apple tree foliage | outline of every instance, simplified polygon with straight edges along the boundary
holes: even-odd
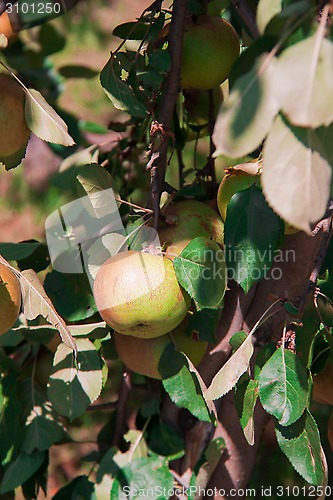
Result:
[[[205,361],[197,370],[186,356],[169,345],[160,360],[161,383],[124,371],[114,348],[112,332],[98,314],[87,275],[64,273],[52,268],[46,242],[35,240],[0,244],[0,262],[11,267],[21,285],[23,311],[12,330],[0,337],[0,497],[21,488],[25,498],[36,498],[39,490],[46,491],[51,450],[70,444],[76,447],[75,428],[82,426],[95,428],[95,450],[80,459],[86,466],[55,493],[53,498],[125,498],[126,489],[154,491],[155,498],[170,498],[173,487],[214,487],[214,473],[228,457],[232,432],[224,442],[223,400],[232,394],[243,439],[241,447],[244,456],[259,447],[262,430],[257,423],[258,408],[273,423],[277,445],[298,474],[297,484],[325,491],[333,463],[326,436],[320,435],[316,417],[317,406],[312,399],[312,387],[326,364],[332,363],[333,293],[333,246],[329,242],[332,222],[331,183],[333,160],[333,12],[330,2],[310,0],[175,1],[173,6],[156,1],[137,18],[114,27],[113,35],[119,46],[106,55],[99,82],[110,101],[110,111],[119,110],[122,120],[110,122],[108,129],[118,134],[115,143],[90,144],[86,132],[103,133],[109,131],[99,123],[82,121],[59,105],[64,80],[96,76],[93,70],[76,64],[54,68],[51,55],[66,48],[66,39],[56,23],[36,27],[33,42],[19,38],[10,44],[0,35],[0,70],[14,73],[26,91],[25,116],[28,127],[62,159],[61,167],[51,182],[69,201],[85,194],[95,211],[104,210],[100,194],[113,188],[127,235],[106,232],[95,244],[87,270],[94,276],[102,262],[126,244],[135,249],[143,248],[145,224],[151,224],[159,197],[216,202],[217,186],[214,162],[223,157],[225,167],[258,160],[261,171],[262,190],[254,186],[236,193],[228,204],[224,236],[224,258],[219,244],[201,236],[193,239],[173,262],[178,281],[190,295],[194,306],[188,330],[211,344]],[[177,64],[184,27],[178,16],[201,16],[207,12],[222,16],[234,25],[243,47],[224,88],[225,98],[214,119],[213,92],[209,91],[206,125],[188,126]],[[44,380],[40,373],[45,349],[60,338]],[[303,251],[295,255],[305,263],[280,262],[274,257],[294,246]],[[249,300],[251,314],[239,322],[240,307],[229,308],[235,289],[238,302]],[[233,484],[244,488],[249,484],[253,463],[249,464],[245,484],[239,470],[231,473]],[[321,433],[327,430],[333,447],[333,427],[327,406]],[[194,461],[189,436],[190,429],[200,429]],[[287,275],[282,288],[271,275],[281,267]],[[22,155],[4,162],[3,170],[21,166]],[[216,277],[226,261],[229,277],[228,286]],[[205,147],[202,166],[192,159],[198,147]],[[177,172],[172,178],[177,188],[163,179],[175,163]],[[285,223],[300,231],[292,236],[284,235]],[[200,142],[203,127],[209,128],[211,137]],[[171,20],[169,44],[162,28]],[[184,159],[189,146],[192,152],[190,161]],[[193,131],[198,141],[186,142]],[[264,479],[260,478],[254,484],[259,487]]]

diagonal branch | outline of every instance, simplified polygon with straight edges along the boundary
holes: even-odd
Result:
[[[175,0],[173,4],[172,20],[168,37],[169,49],[171,60],[171,67],[166,80],[165,86],[163,90],[163,99],[157,119],[152,125],[151,132],[152,145],[151,148],[151,157],[147,167],[151,172],[151,203],[155,213],[154,226],[156,228],[158,224],[160,199],[164,184],[167,162],[167,156],[169,140],[173,135],[171,132],[171,128],[174,110],[180,85],[182,45],[187,8],[187,0]]]

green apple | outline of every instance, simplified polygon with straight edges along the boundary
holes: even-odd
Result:
[[[181,81],[183,89],[211,89],[219,85],[228,78],[231,68],[239,55],[240,47],[238,36],[232,25],[225,20],[218,17],[210,16],[199,16],[194,23],[192,19],[187,21],[185,29],[182,54],[181,77]]]
[[[0,336],[12,328],[20,313],[21,301],[21,293],[19,281],[10,269],[3,264],[0,264]]]
[[[226,169],[226,173],[219,187],[217,197],[217,205],[223,221],[226,221],[226,216],[227,206],[233,195],[239,191],[244,190],[253,185],[255,185],[261,189],[260,177],[260,173],[257,160],[255,163],[248,163],[239,165]]]
[[[159,372],[159,363],[163,352],[170,343],[174,343],[176,349],[185,353],[195,366],[199,364],[205,354],[207,347],[207,342],[197,341],[194,335],[192,338],[185,333],[188,322],[188,315],[181,324],[169,333],[159,337],[148,339],[143,339],[136,337],[120,335],[115,332],[114,337],[116,348],[119,356],[126,366],[133,371],[145,376],[157,379],[161,379],[161,375]],[[172,363],[172,358],[169,362]]]
[[[9,157],[17,152],[26,145],[31,132],[27,126],[25,119],[24,105],[25,99],[25,93],[21,86],[11,77],[5,74],[0,74],[0,157],[3,158]]]
[[[258,166],[258,160],[242,164],[226,169],[226,174],[222,180],[219,187],[217,197],[217,205],[223,221],[225,221],[226,217],[227,206],[234,194],[251,186],[254,185],[261,189],[260,170]],[[285,234],[289,235],[300,231],[286,222],[285,223]]]
[[[97,273],[94,285],[94,296],[96,304],[102,318],[117,332],[126,335],[130,335],[142,338],[152,338],[160,336],[170,331],[180,324],[186,315],[190,306],[190,297],[179,285],[171,260],[164,256],[158,254],[135,251],[127,251],[112,257],[103,264]]]
[[[171,258],[178,256],[185,247],[195,238],[201,236],[213,239],[222,246],[223,242],[224,225],[219,215],[208,205],[202,202],[195,200],[185,200],[170,204],[160,212],[166,221],[160,225],[158,232],[161,244],[162,244],[167,256]]]

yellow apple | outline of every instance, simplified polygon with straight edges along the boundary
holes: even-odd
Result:
[[[165,219],[165,223],[161,224],[158,231],[161,244],[162,244],[167,256],[171,258],[178,256],[185,247],[195,238],[201,236],[213,239],[219,244],[223,245],[223,239],[224,225],[219,215],[208,205],[202,202],[195,200],[185,200],[170,204],[160,212]]]
[[[163,352],[170,343],[173,343],[176,349],[185,353],[195,366],[200,363],[207,349],[207,342],[197,341],[195,335],[192,338],[185,333],[188,322],[188,315],[181,324],[169,333],[156,338],[146,339],[118,334],[115,332],[114,337],[116,348],[119,356],[126,366],[133,371],[145,376],[157,379],[161,379],[161,375],[159,371],[159,363]],[[172,363],[172,358],[169,362]]]
[[[21,149],[25,147],[30,135],[30,131],[26,124],[24,108],[25,98],[25,93],[21,86],[11,77],[5,74],[0,74],[0,156],[1,160],[16,153]]]
[[[21,301],[21,293],[19,281],[10,269],[3,264],[0,264],[0,336],[12,328],[20,313]]]
[[[251,186],[254,185],[261,189],[260,171],[258,166],[258,162],[256,159],[254,162],[250,162],[226,169],[226,174],[222,180],[218,190],[217,199],[218,209],[224,222],[226,218],[227,205],[234,194]],[[286,222],[285,223],[285,234],[289,235],[300,231]]]
[[[179,285],[171,260],[164,256],[147,252],[127,251],[110,258],[102,265],[97,274],[94,285],[94,295],[97,307],[102,318],[116,331],[122,334],[136,336],[142,338],[151,338],[160,336],[170,331],[180,324],[186,315],[190,305],[190,297]]]
[[[186,23],[184,37],[182,55],[181,78],[182,87],[185,89],[211,89],[219,85],[228,78],[231,68],[239,55],[240,47],[238,36],[232,25],[225,20],[218,17],[210,16],[200,16],[194,23],[191,19]]]

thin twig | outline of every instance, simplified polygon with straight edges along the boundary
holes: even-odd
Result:
[[[123,372],[123,377],[119,392],[119,398],[117,402],[117,412],[115,425],[115,429],[113,437],[113,445],[118,445],[120,438],[122,437],[124,428],[126,424],[126,417],[127,403],[129,394],[131,387],[131,378],[130,374],[127,370]]]
[[[260,34],[256,22],[255,13],[249,5],[247,0],[231,0],[232,5],[234,6],[235,10],[243,21],[246,28],[249,33],[254,40],[260,37]]]

